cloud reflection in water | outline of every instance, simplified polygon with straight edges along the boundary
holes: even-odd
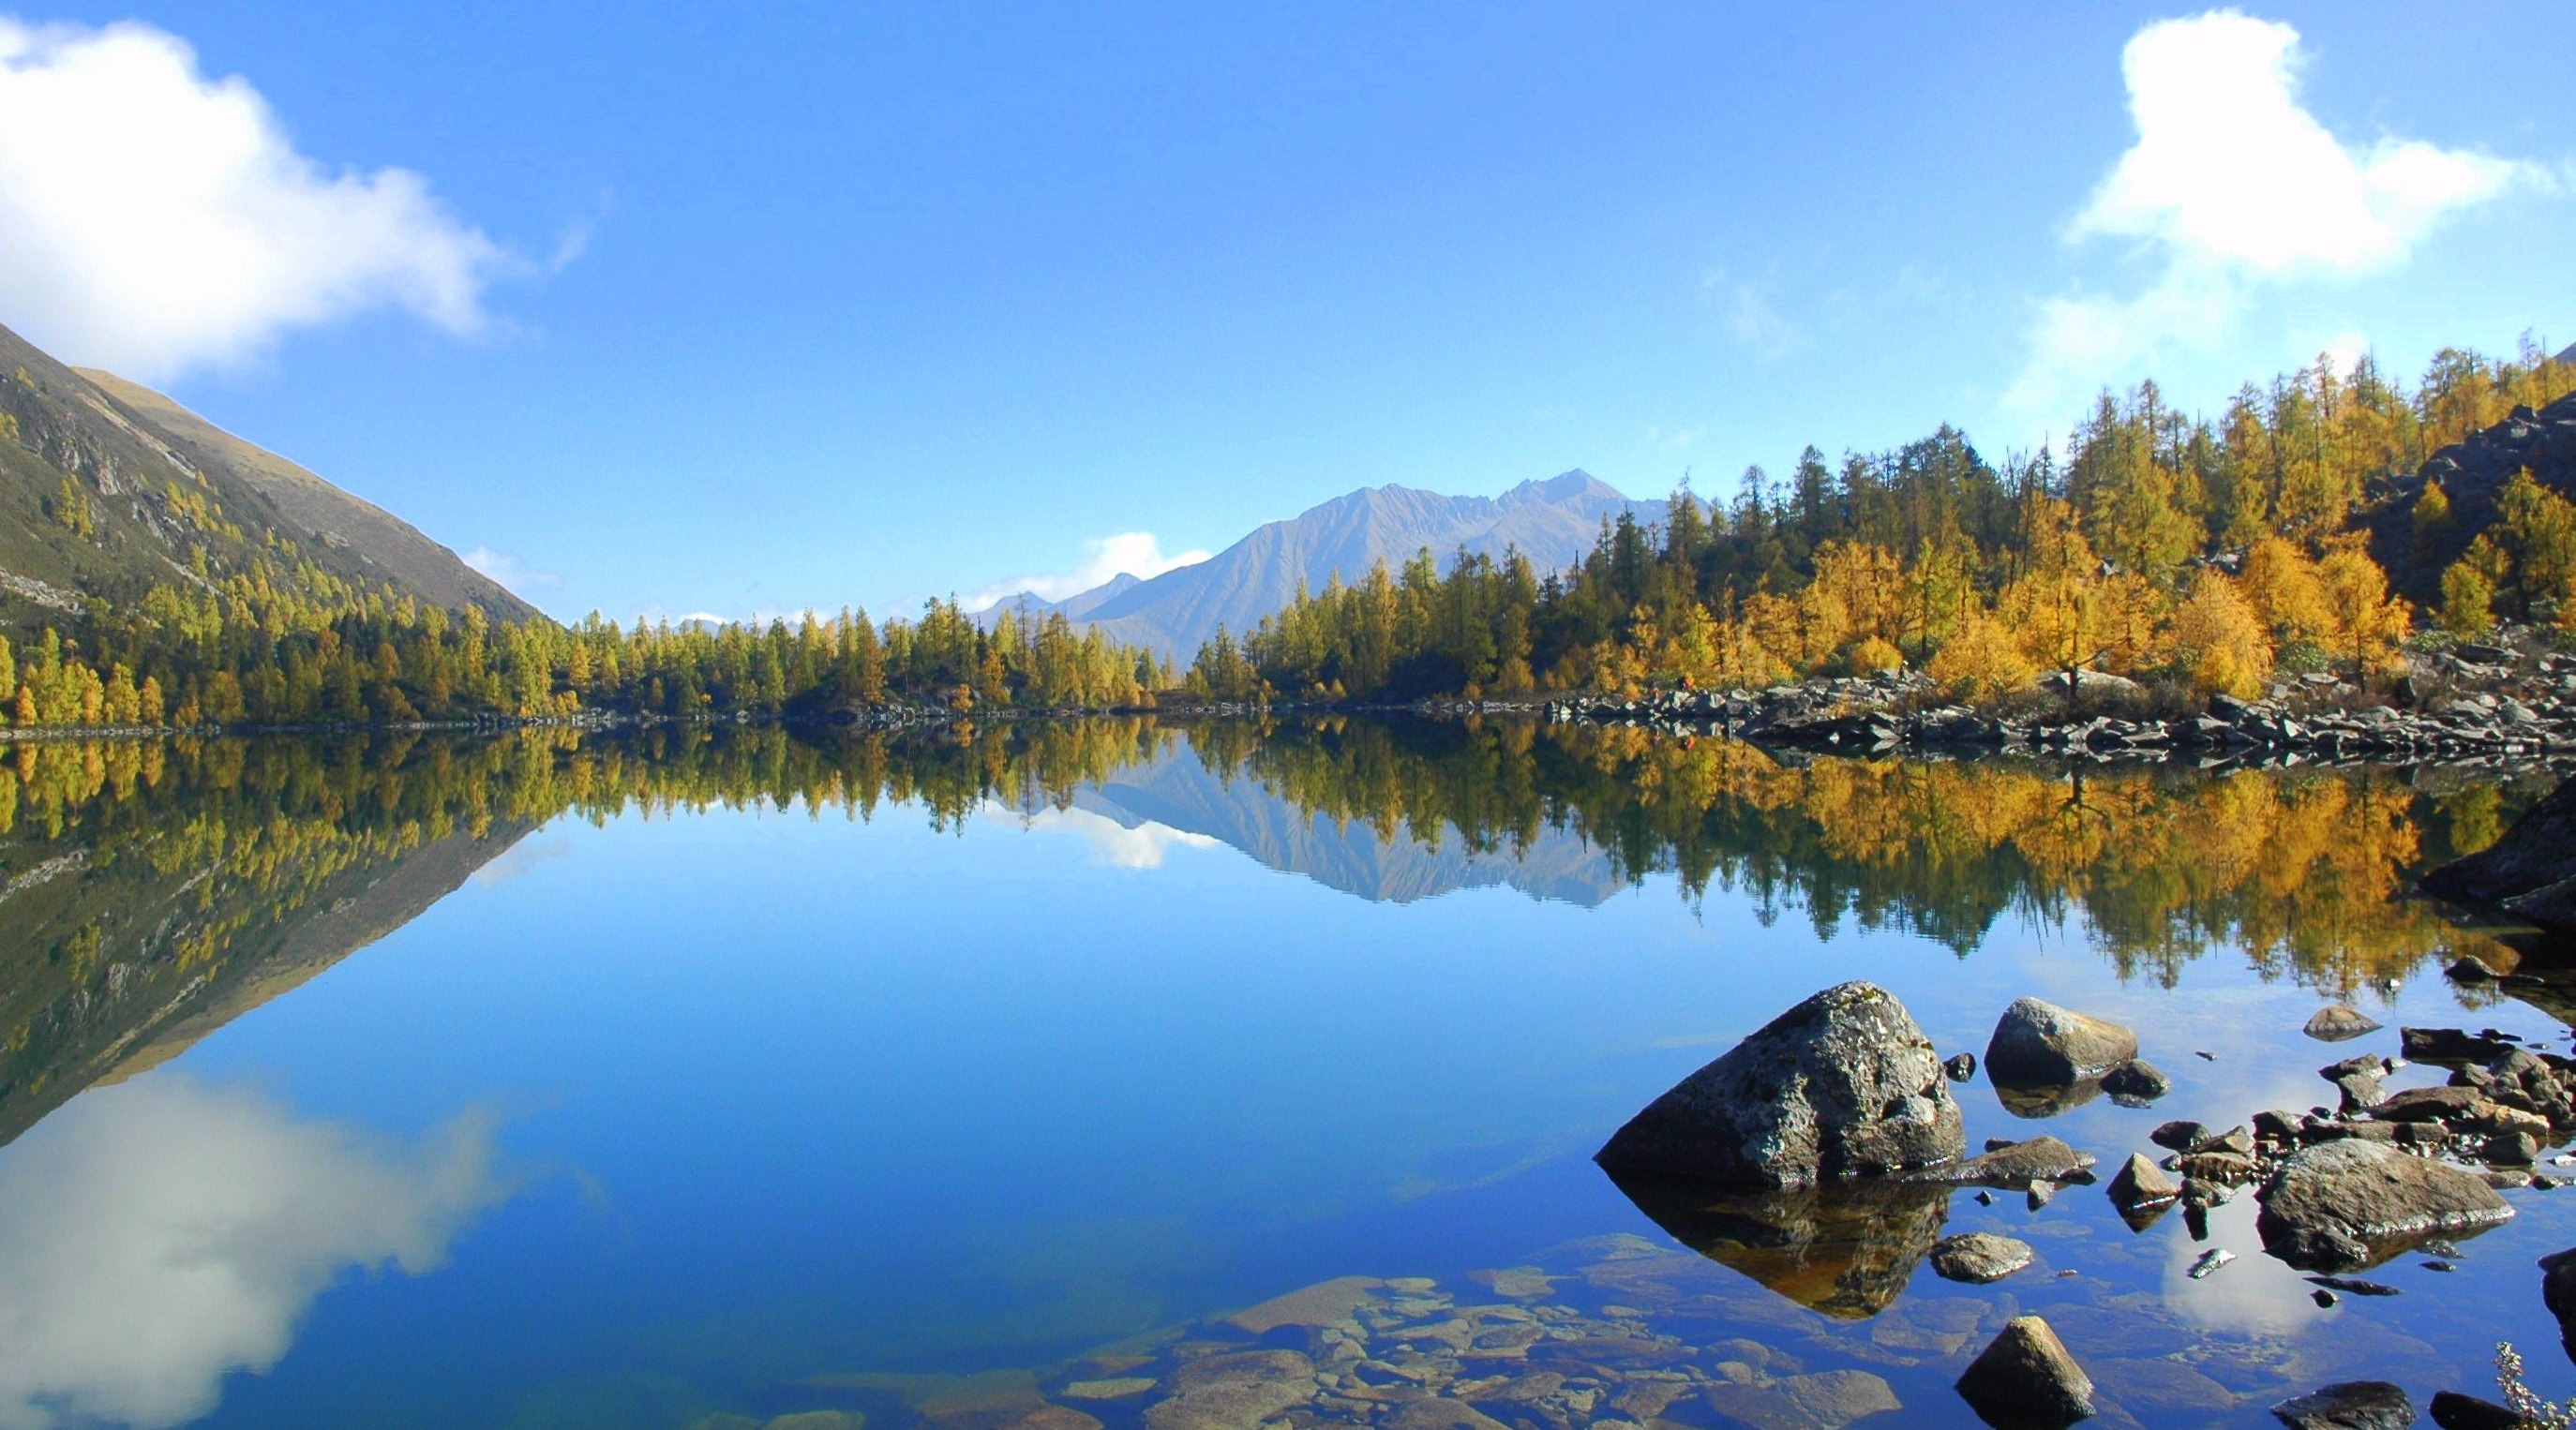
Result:
[[[1031,813],[1012,812],[997,804],[991,807],[1019,821],[1024,829],[1071,832],[1080,836],[1090,848],[1095,863],[1105,866],[1141,870],[1161,868],[1169,851],[1176,846],[1197,849],[1220,847],[1221,841],[1209,835],[1179,830],[1148,819],[1131,826],[1097,813],[1079,808],[1044,808]]]
[[[165,1073],[84,1093],[0,1154],[0,1430],[37,1430],[103,1420],[148,1430],[181,1424],[213,1410],[226,1373],[270,1370],[289,1349],[298,1320],[317,1295],[350,1270],[389,1267],[414,1275],[438,1268],[458,1233],[505,1194],[493,1171],[493,1121],[464,1114],[407,1146],[379,1142],[334,1122],[298,1119],[274,1098]]]

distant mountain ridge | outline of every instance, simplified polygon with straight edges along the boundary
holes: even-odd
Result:
[[[288,590],[315,584],[315,573],[352,586],[384,590],[455,610],[476,604],[498,619],[525,619],[535,609],[408,524],[275,454],[225,432],[161,394],[108,374],[70,369],[6,328],[0,328],[0,627],[39,625],[103,605],[116,607],[138,600],[154,586],[186,587],[241,575]]]
[[[1592,548],[1603,522],[1631,512],[1642,521],[1662,519],[1664,502],[1637,501],[1578,468],[1544,480],[1525,481],[1497,497],[1455,496],[1392,484],[1353,491],[1286,520],[1269,522],[1208,560],[1141,581],[1126,577],[1053,605],[1081,624],[1097,627],[1112,638],[1186,661],[1219,627],[1244,632],[1291,602],[1300,583],[1318,592],[1337,574],[1346,585],[1361,580],[1380,559],[1395,568],[1425,547],[1445,564],[1460,550],[1498,558],[1516,548],[1543,573],[1575,564]],[[1024,596],[1003,606],[1045,612],[1018,604],[1036,599]]]
[[[1104,584],[1059,600],[1049,600],[1027,590],[1006,598],[978,614],[976,619],[988,630],[1005,617],[1022,617],[1041,621],[1048,615],[1061,612],[1069,620],[1080,621],[1098,607],[1142,583],[1139,578],[1129,573],[1120,573]]]

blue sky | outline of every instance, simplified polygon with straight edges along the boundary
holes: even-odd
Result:
[[[937,593],[1225,544],[1254,526],[1366,483],[1485,493],[1580,465],[1634,494],[1731,487],[1747,462],[1782,469],[1802,446],[1880,448],[1953,420],[1993,450],[2062,430],[2089,390],[2152,372],[2189,405],[2326,349],[2368,347],[2409,373],[2444,342],[2504,349],[2525,329],[2576,340],[2576,123],[2564,103],[2576,36],[2559,6],[2265,7],[2243,18],[2114,6],[1834,7],[1786,15],[1679,6],[735,6],[675,17],[537,4],[354,8],[226,2],[23,12],[0,56],[0,318],[70,360],[123,368],[494,564],[548,611],[754,614],[864,601],[883,614]]]

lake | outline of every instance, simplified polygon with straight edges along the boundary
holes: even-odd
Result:
[[[2488,840],[2551,784],[2547,772],[2129,768],[1805,758],[1610,728],[1286,718],[1273,723],[1023,722],[897,735],[743,727],[0,747],[0,1427],[733,1427],[1079,1430],[1152,1424],[1364,1423],[1415,1426],[1978,1424],[1949,1384],[2009,1315],[2041,1311],[2102,1387],[2101,1425],[2264,1425],[2271,1402],[2340,1379],[2493,1392],[2494,1343],[2516,1342],[2544,1394],[2576,1394],[2533,1261],[2576,1242],[2576,1190],[2507,1192],[2519,1216],[2441,1259],[2410,1253],[2365,1274],[2401,1293],[2317,1306],[2302,1275],[2262,1254],[2250,1198],[2131,1230],[2098,1187],[2069,1187],[2043,1208],[1961,1189],[1848,1228],[1828,1208],[1678,1239],[1589,1161],[1634,1110],[1812,991],[1866,977],[1899,996],[1942,1053],[1981,1051],[2005,1004],[2027,993],[2130,1025],[2176,1087],[2152,1107],[2095,1098],[2038,1122],[2006,1109],[1982,1076],[1957,1086],[1971,1141],[2050,1130],[2114,1166],[2169,1117],[2227,1125],[2332,1099],[2319,1065],[2395,1046],[2400,1024],[2496,1028],[2563,1051],[2568,1027],[2535,1003],[2440,975],[2464,951],[2510,967],[2516,939],[2406,894],[2421,870]],[[1920,1262],[1932,1236],[1975,1229],[2029,1240],[2039,1264],[1989,1287],[1944,1282]],[[2345,999],[2388,1029],[2332,1048],[2299,1033],[2312,1011]],[[1324,1401],[1278,1392],[1305,1357],[1342,1381]],[[2238,1258],[2202,1280],[2185,1272],[2211,1246]]]

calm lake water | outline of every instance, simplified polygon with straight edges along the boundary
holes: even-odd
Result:
[[[2368,1273],[2402,1294],[2315,1307],[2300,1275],[2260,1254],[2250,1195],[2217,1210],[2200,1242],[2177,1213],[2133,1233],[2097,1187],[2070,1187],[2043,1209],[1956,1193],[1872,1225],[1859,1265],[1787,1227],[1736,1227],[1710,1256],[1683,1247],[1588,1161],[1635,1109],[1809,992],[1864,976],[1900,996],[1942,1051],[1981,1050],[2002,1007],[2026,992],[2132,1025],[2177,1088],[2152,1109],[2093,1100],[2039,1124],[2009,1113],[1982,1078],[1959,1087],[1971,1141],[2051,1130],[2114,1166],[2168,1117],[2229,1124],[2331,1099],[2317,1067],[2354,1052],[2394,1052],[2400,1023],[2499,1028],[2563,1049],[2567,1027],[2534,1005],[2441,978],[2457,951],[2510,963],[2511,946],[2403,894],[2414,872],[2491,838],[2549,779],[2435,772],[2068,771],[2035,764],[1801,760],[1620,732],[1398,723],[1167,726],[1104,720],[881,739],[756,730],[0,748],[0,1427],[745,1427],[815,1409],[862,1412],[878,1430],[1125,1430],[1213,1357],[1262,1350],[1372,1365],[1353,1384],[1433,1383],[1503,1424],[1832,1425],[1974,1425],[1949,1383],[2008,1315],[2041,1310],[2103,1387],[2103,1425],[2267,1424],[2273,1400],[2364,1375],[2493,1393],[2493,1343],[2516,1341],[2544,1393],[2576,1394],[2533,1260],[2576,1242],[2576,1189],[2508,1193],[2520,1215],[2435,1271],[2410,1254]],[[2030,1240],[2040,1265],[1988,1288],[1945,1283],[1916,1262],[1933,1235],[1983,1228]],[[2299,1034],[2311,1011],[2345,997],[2390,1027],[2334,1048]],[[1327,1332],[1228,1313],[1334,1278],[1300,1305],[1357,1325]],[[1255,1395],[1193,1410],[1189,1426],[1253,1425],[1282,1409]],[[1413,1425],[1359,1392],[1293,1416]],[[2184,1272],[2211,1245],[2240,1258],[2202,1281]]]

